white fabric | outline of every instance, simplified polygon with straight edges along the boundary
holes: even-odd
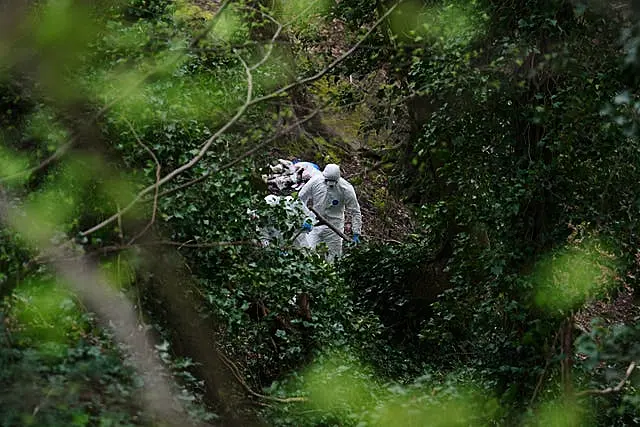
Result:
[[[264,199],[269,206],[273,207],[279,204],[281,199],[280,197],[272,194],[268,194]]]
[[[269,194],[264,199],[269,206],[274,207],[278,205],[284,200],[284,206],[289,220],[300,224],[304,221],[308,220],[315,222],[315,216],[301,201],[289,196],[283,198],[277,195]],[[283,236],[282,232],[273,226],[267,226],[266,228],[259,230],[260,240],[264,246],[268,246],[271,240],[281,240]],[[302,232],[294,239],[293,244],[302,247],[309,247],[308,240],[308,236],[306,232]]]
[[[293,165],[295,169],[296,167],[296,171],[302,171],[302,180],[306,182],[315,176],[322,173],[317,169],[314,166],[311,162],[299,162]]]
[[[332,230],[324,224],[320,226],[315,226],[307,236],[307,244],[309,248],[315,248],[322,243],[326,244],[328,252],[327,253],[327,260],[331,262],[337,257],[342,256],[342,243],[343,239]]]
[[[314,177],[302,187],[298,196],[305,206],[311,205],[329,222],[339,230],[344,232],[344,223],[345,211],[352,216],[352,230],[354,234],[361,234],[362,218],[359,204],[353,186],[343,178],[339,178],[336,185],[330,187],[325,181],[325,177],[321,174]],[[315,247],[321,242],[326,243],[329,250],[328,259],[332,260],[337,256],[342,256],[342,238],[326,226],[316,226],[309,234],[308,238],[310,247]]]
[[[287,174],[293,173],[294,169],[293,168],[293,164],[291,161],[284,159],[278,159],[278,163],[275,165],[270,166],[272,172],[276,174],[278,174],[289,173]]]
[[[340,179],[340,170],[338,165],[334,164],[327,164],[324,169],[322,173],[325,179],[330,180],[336,181]]]

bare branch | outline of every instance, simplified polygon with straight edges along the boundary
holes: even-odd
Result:
[[[132,238],[127,244],[130,245],[145,234],[153,224],[155,222],[157,211],[158,206],[159,190],[159,186],[158,184],[161,178],[161,165],[157,158],[153,152],[148,146],[143,143],[132,124],[129,120],[125,118],[125,120],[133,134],[138,143],[148,152],[153,159],[156,165],[156,181],[153,202],[152,214],[151,218],[149,222],[142,231]]]
[[[216,349],[218,354],[222,360],[234,377],[243,387],[251,396],[265,400],[282,403],[305,402],[309,400],[305,397],[298,397],[280,398],[272,396],[264,395],[254,391],[244,380],[239,370],[235,364],[220,350]]]
[[[213,174],[221,172],[234,166],[243,160],[251,156],[264,147],[275,140],[280,136],[296,128],[300,125],[310,120],[321,111],[323,107],[320,107],[303,119],[287,127],[266,140],[227,163],[212,171],[208,171],[201,176],[178,186],[164,191],[160,193],[160,197],[177,192],[178,191],[203,181]]]
[[[311,83],[321,78],[331,71],[342,62],[355,52],[359,47],[375,30],[397,7],[404,0],[400,0],[384,13],[382,17],[377,20],[361,39],[342,55],[333,61],[326,67],[312,76],[291,83],[269,94],[254,99],[251,103],[251,105],[270,99],[275,98],[285,93],[291,89],[301,85]]]
[[[612,393],[621,391],[627,381],[636,367],[636,362],[632,361],[628,367],[626,371],[625,375],[617,385],[613,387],[609,387],[604,389],[594,389],[586,390],[576,393],[576,397],[582,397],[590,395],[604,395]]]
[[[168,246],[172,246],[180,248],[210,248],[234,246],[261,246],[258,242],[250,240],[228,241],[212,242],[194,243],[169,241],[164,240],[160,241],[154,241],[122,245],[104,246],[86,254],[87,256],[91,256],[95,254],[102,255],[114,252],[118,252],[138,247]]]
[[[84,236],[91,234],[116,220],[117,216],[127,212],[147,194],[189,169],[199,162],[209,149],[215,140],[225,132],[238,120],[242,117],[250,104],[252,99],[253,89],[253,77],[251,72],[245,61],[239,58],[245,68],[247,79],[247,91],[246,100],[233,117],[208,139],[196,155],[186,163],[166,175],[156,183],[147,187],[139,192],[130,203],[118,212],[95,226],[81,233]]]

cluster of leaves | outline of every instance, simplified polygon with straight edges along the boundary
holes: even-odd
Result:
[[[72,294],[64,290],[54,280],[42,278],[36,282],[32,275],[30,280],[20,284],[10,296],[3,301],[0,313],[0,361],[2,365],[0,400],[1,426],[26,425],[56,426],[61,424],[73,426],[99,425],[104,426],[121,426],[146,425],[137,398],[139,383],[133,369],[124,363],[120,350],[115,346],[111,337],[95,326],[95,319],[80,308]]]

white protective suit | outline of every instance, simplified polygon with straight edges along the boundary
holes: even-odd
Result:
[[[361,234],[362,218],[360,208],[354,188],[350,183],[340,176],[340,168],[334,164],[328,164],[321,174],[315,176],[303,186],[298,195],[300,199],[306,206],[311,205],[328,221],[339,230],[344,232],[344,225],[345,211],[352,216],[352,234]],[[313,228],[307,237],[310,248],[316,247],[319,243],[324,242],[328,248],[328,260],[332,262],[334,258],[342,256],[342,238],[326,225],[320,225]]]

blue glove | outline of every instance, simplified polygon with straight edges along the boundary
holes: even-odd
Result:
[[[361,243],[360,242],[360,235],[358,234],[353,234],[353,239],[351,240],[357,244]]]
[[[302,226],[303,230],[310,231],[313,229],[313,225],[312,224],[308,222],[304,222]]]

